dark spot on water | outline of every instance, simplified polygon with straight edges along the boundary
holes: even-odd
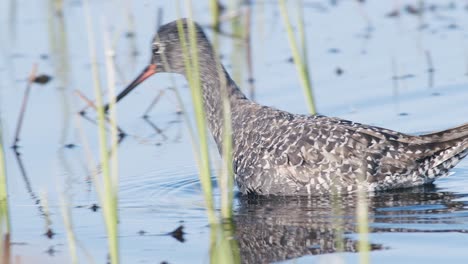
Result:
[[[392,18],[400,16],[400,11],[398,10],[394,10],[392,11],[387,14],[386,13],[386,17],[388,17]]]
[[[44,252],[46,253],[50,256],[54,256],[57,252],[57,250],[55,250],[53,246],[51,246]]]
[[[133,38],[135,35],[135,33],[131,31],[129,31],[125,33],[125,37],[128,38]]]
[[[438,92],[434,92],[430,95],[435,96],[439,96],[442,95]]]
[[[100,207],[96,204],[94,204],[88,209],[90,209],[94,212],[97,212],[98,211]]]
[[[410,14],[413,15],[421,15],[423,11],[422,10],[422,9],[416,7],[411,5],[408,5],[405,7],[405,11]]]
[[[76,147],[76,145],[72,143],[68,143],[70,144],[67,144],[63,147],[70,149],[72,149]]]
[[[163,261],[159,264],[169,264],[167,261]]]
[[[125,132],[121,131],[119,131],[118,136],[120,140],[126,137],[127,135]]]
[[[293,57],[289,57],[286,61],[289,63],[294,63],[294,61]]]
[[[330,48],[329,50],[328,48],[328,53],[336,54],[340,53],[340,50],[336,48]]]
[[[53,229],[49,228],[48,229],[44,235],[50,239],[54,239],[52,238],[56,235],[55,234],[52,230]]]
[[[393,79],[399,79],[401,80],[414,78],[416,76],[413,74],[404,74],[406,75],[394,76]]]
[[[43,74],[41,75],[36,76],[33,80],[34,83],[43,84],[45,84],[49,82],[52,78],[52,77],[48,75]]]
[[[158,142],[154,144],[157,146],[161,146],[162,145],[161,142]]]
[[[21,156],[21,155],[17,150],[21,147],[15,143],[15,144],[10,147],[16,152],[16,155]]]
[[[170,235],[177,240],[182,243],[185,242],[185,238],[184,237],[185,233],[183,231],[184,227],[185,226],[181,225],[173,231],[168,234]]]
[[[10,245],[16,245],[21,246],[30,245],[26,242],[11,242]]]
[[[340,76],[341,75],[344,73],[343,69],[342,69],[339,67],[338,66],[335,70],[336,75]]]
[[[25,57],[25,55],[21,53],[13,53],[9,56],[13,59],[21,58]]]
[[[418,30],[420,30],[421,31],[426,29],[429,28],[429,25],[425,23],[421,24],[418,28]]]
[[[402,112],[397,115],[402,116],[408,116],[409,114],[410,113]]]
[[[49,55],[47,54],[41,54],[40,57],[40,59],[45,60],[49,59]]]
[[[141,231],[138,231],[138,235],[143,236],[146,234],[147,234],[147,232],[143,230],[139,230]]]
[[[248,78],[247,82],[250,84],[253,84],[255,81],[255,79],[253,78]]]
[[[451,30],[455,29],[458,29],[458,25],[454,23],[452,23],[447,26],[448,29],[453,29]]]

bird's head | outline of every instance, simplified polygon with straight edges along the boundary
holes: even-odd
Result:
[[[190,57],[191,52],[188,48],[184,50],[181,43],[186,43],[187,48],[191,40],[190,27],[193,26],[197,42],[197,50],[199,55],[207,55],[212,54],[212,49],[203,31],[199,25],[187,19],[180,19],[164,25],[160,27],[153,39],[151,45],[151,57],[150,62],[135,80],[126,87],[117,97],[116,101],[119,101],[146,79],[156,73],[165,72],[185,74],[185,62],[188,58],[183,57],[185,53]],[[207,62],[206,58],[211,56],[198,56],[200,65]],[[182,29],[183,34],[179,33],[179,29]],[[105,108],[106,112],[109,106],[108,104]]]

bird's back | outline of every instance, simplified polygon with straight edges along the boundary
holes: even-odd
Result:
[[[468,154],[468,124],[441,132],[418,136],[412,136],[386,129],[318,115],[313,116],[297,115],[248,102],[246,106],[241,108],[243,113],[233,111],[234,147],[234,168],[238,185],[243,193],[253,193],[263,195],[313,195],[334,192],[352,192],[360,188],[371,191],[410,187],[432,182],[437,178],[444,175],[464,157]]]

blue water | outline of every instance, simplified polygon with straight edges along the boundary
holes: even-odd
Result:
[[[0,2],[0,111],[7,146],[11,143],[27,77],[34,62],[38,64],[39,71],[55,78],[46,86],[33,86],[19,145],[26,178],[21,172],[14,154],[9,148],[6,152],[12,223],[13,256],[19,257],[22,263],[70,263],[67,238],[62,216],[62,200],[67,198],[77,239],[80,263],[104,263],[107,253],[105,232],[100,209],[95,212],[90,208],[99,202],[89,175],[98,156],[98,140],[95,125],[76,115],[86,104],[73,93],[77,89],[90,98],[94,98],[86,28],[82,1],[64,0],[63,19],[50,11],[49,1],[11,1]],[[416,5],[416,1],[384,1],[370,0],[361,5],[356,1],[306,1],[305,14],[310,67],[318,111],[323,114],[390,128],[413,134],[438,130],[461,124],[468,121],[468,12],[465,1],[425,1],[428,7],[421,18],[404,11],[407,4]],[[151,78],[119,104],[119,125],[130,135],[119,145],[119,172],[120,180],[119,207],[122,263],[208,263],[210,259],[210,234],[189,135],[178,111],[174,94],[166,88],[172,86],[169,74],[161,74]],[[372,263],[465,263],[468,258],[468,160],[464,160],[453,170],[454,174],[426,188],[379,194],[368,197]],[[348,195],[335,204],[330,197],[250,201],[237,197],[235,201],[235,237],[239,244],[241,259],[246,263],[279,262],[304,263],[358,263],[355,212],[356,198]],[[139,73],[149,59],[149,42],[154,32],[158,6],[164,9],[164,23],[176,19],[177,13],[173,1],[90,1],[94,24],[93,28],[100,72],[105,87],[105,76],[102,28],[109,28],[115,46],[117,71],[117,84],[120,89]],[[252,45],[256,101],[296,113],[306,113],[307,109],[294,66],[288,62],[290,51],[276,1],[258,1],[241,9],[252,8]],[[233,47],[232,38],[220,36],[223,62],[231,73],[241,72],[239,86],[248,87],[244,50]],[[207,26],[210,20],[208,3],[194,0],[195,19]],[[35,204],[38,199],[48,202],[52,229],[55,235],[51,240],[44,235],[47,229],[43,206]],[[166,92],[148,116],[158,130],[140,117],[161,89]],[[173,75],[191,116],[190,94],[182,77]],[[184,225],[185,242],[180,242],[166,233]],[[212,141],[210,147],[215,174],[219,166],[219,156]],[[431,81],[425,52],[430,52],[435,70]],[[395,18],[387,17],[397,3],[402,14]],[[134,31],[134,37],[125,37],[127,31]],[[229,21],[222,28],[230,33]],[[75,144],[75,148],[64,148],[64,144]],[[344,71],[340,76],[336,74],[337,67]],[[219,191],[216,187],[215,198],[219,201]],[[241,62],[231,61],[233,56]],[[294,11],[292,0],[289,9]]]

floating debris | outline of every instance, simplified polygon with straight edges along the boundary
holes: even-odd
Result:
[[[50,239],[54,239],[52,238],[56,235],[55,234],[52,230],[51,227],[50,229],[49,227],[47,231],[44,235]]]
[[[72,149],[76,147],[76,145],[72,143],[70,143],[63,146],[66,148],[71,149]]]
[[[394,76],[393,79],[398,80],[402,80],[414,78],[416,76],[413,74],[404,74],[406,75]]]
[[[340,50],[336,48],[331,48],[328,50],[328,54],[329,53],[335,54],[340,53]]]
[[[182,243],[185,242],[184,234],[186,234],[183,231],[184,227],[185,226],[181,225],[173,231],[168,234],[170,235],[177,240]]]
[[[94,204],[88,209],[90,209],[94,212],[97,212],[98,211],[100,207],[96,204]]]
[[[340,76],[341,75],[344,73],[343,69],[342,69],[339,67],[337,67],[335,71],[336,75]]]
[[[411,5],[407,5],[405,8],[405,11],[410,14],[413,15],[421,15],[423,12],[422,8],[419,8]]]
[[[49,82],[52,78],[52,77],[48,75],[43,74],[41,75],[36,76],[33,80],[34,83],[43,84],[45,84]]]
[[[386,17],[392,18],[399,17],[400,15],[400,11],[396,9],[392,11],[387,14],[386,13]]]
[[[44,252],[46,253],[50,256],[55,256],[55,255],[57,252],[53,246],[51,246]]]

